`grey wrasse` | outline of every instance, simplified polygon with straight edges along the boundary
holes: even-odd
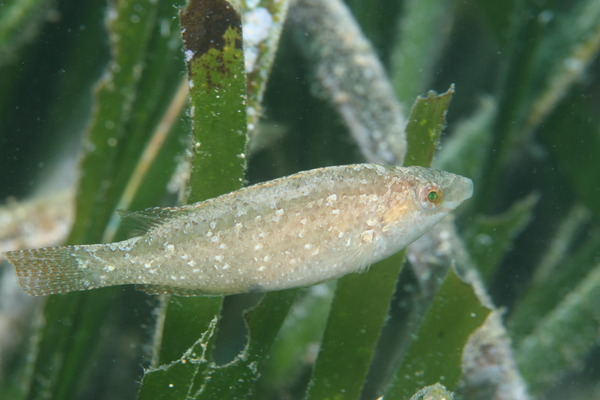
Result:
[[[136,284],[141,289],[153,294],[170,293],[181,295],[217,295],[278,290],[311,285],[350,273],[364,271],[368,266],[397,252],[415,240],[472,195],[473,187],[471,180],[451,173],[420,167],[400,167],[369,164],[355,164],[314,169],[252,186],[198,203],[180,207],[152,208],[124,215],[145,223],[147,229],[145,234],[115,243],[56,247],[5,252],[5,256],[15,267],[21,287],[30,295],[45,295],[127,284]]]

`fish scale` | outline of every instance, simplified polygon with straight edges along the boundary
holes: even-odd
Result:
[[[180,207],[156,208],[123,215],[146,223],[147,231],[142,235],[116,243],[48,248],[7,252],[5,257],[14,264],[23,290],[35,296],[123,284],[135,284],[149,293],[170,293],[182,295],[214,295],[277,290],[314,284],[350,273],[362,271],[371,264],[400,250],[421,235],[472,194],[472,183],[469,179],[443,171],[417,167],[398,167],[369,164],[355,164],[310,170],[249,187],[199,203]]]

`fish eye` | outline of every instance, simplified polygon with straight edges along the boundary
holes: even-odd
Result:
[[[439,199],[439,195],[437,191],[433,191],[433,190],[429,192],[427,196],[428,201],[435,204],[436,203],[437,203]]]
[[[443,191],[438,187],[434,185],[430,184],[423,187],[419,190],[419,201],[421,205],[424,209],[434,209],[442,203],[443,197]]]

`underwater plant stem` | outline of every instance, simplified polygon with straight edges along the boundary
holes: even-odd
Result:
[[[582,358],[597,346],[598,336],[598,324],[600,317],[598,310],[598,300],[600,293],[600,265],[596,265],[587,275],[575,289],[571,291],[557,307],[550,312],[538,323],[533,331],[519,343],[517,354],[517,360],[524,376],[534,391],[538,394],[557,382],[567,371],[579,368]]]
[[[515,3],[512,14],[514,23],[511,27],[511,47],[505,51],[508,58],[497,85],[498,113],[492,129],[492,138],[489,150],[489,156],[483,166],[482,176],[487,178],[482,181],[475,199],[475,206],[481,213],[494,213],[498,205],[495,200],[501,183],[504,168],[511,149],[514,145],[517,135],[523,128],[526,93],[529,81],[533,73],[536,50],[542,30],[539,24],[531,20],[533,15],[538,15],[542,10],[542,6],[521,1]],[[527,37],[529,40],[520,40]]]
[[[408,0],[403,2],[403,11],[401,15],[397,37],[391,55],[391,63],[390,72],[396,95],[403,106],[410,106],[416,97],[426,91],[427,86],[434,76],[433,72],[437,61],[448,38],[455,14],[451,11],[454,1],[420,0]]]
[[[142,154],[126,186],[123,191],[115,210],[126,210],[129,207],[145,177],[161,149],[163,144],[176,121],[183,109],[186,103],[188,94],[188,80],[183,78],[169,105]],[[119,227],[120,215],[117,211],[114,211],[108,223],[102,239],[103,242],[109,242],[113,240]]]
[[[600,50],[600,24],[597,24],[594,30],[577,46],[573,48],[571,54],[563,62],[559,64],[559,69],[553,76],[545,89],[536,100],[532,106],[531,110],[525,123],[525,131],[529,132],[535,129],[544,121],[557,105],[568,93],[570,88],[585,74],[590,63],[595,60]],[[593,15],[597,16],[600,8],[596,2],[589,2],[589,7],[581,14],[586,17]]]
[[[329,100],[338,111],[358,145],[367,162],[402,165],[406,151],[406,137],[405,130],[406,120],[382,65],[370,43],[363,34],[354,18],[341,0],[296,0],[290,5],[289,22],[295,32],[298,44],[305,56],[314,67],[316,78]]]

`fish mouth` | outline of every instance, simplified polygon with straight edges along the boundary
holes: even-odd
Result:
[[[473,193],[473,183],[471,179],[457,175],[455,175],[452,181],[445,190],[444,199],[444,208],[451,210],[453,210],[459,206],[463,202],[468,199],[472,197]]]

